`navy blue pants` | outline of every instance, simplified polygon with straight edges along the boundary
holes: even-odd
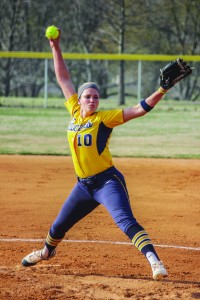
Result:
[[[126,234],[128,235],[131,240],[134,234],[128,230],[133,226],[139,225],[133,215],[130,205],[128,193],[123,175],[114,167],[112,167],[107,170],[94,176],[83,179],[78,178],[78,181],[68,198],[66,200],[61,210],[50,229],[50,234],[53,239],[62,239],[67,231],[76,223],[83,218],[101,204],[105,207],[112,217],[117,226]]]

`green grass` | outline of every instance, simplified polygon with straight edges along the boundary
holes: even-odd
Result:
[[[192,103],[184,101],[161,101],[154,110],[145,116],[128,122],[125,124],[114,129],[110,143],[110,148],[113,156],[146,157],[188,158],[200,158],[200,124],[199,120],[200,112],[200,104]],[[0,154],[26,154],[69,155],[70,153],[67,138],[67,127],[70,119],[68,113],[63,104],[63,99],[52,99],[48,101],[54,108],[42,108],[43,99],[37,99],[37,105],[32,105],[33,99],[17,99],[12,98],[12,103],[8,105],[10,100],[6,102],[7,107],[1,106],[0,111],[1,128],[0,133]],[[116,100],[101,100],[100,105],[100,109],[107,109],[117,107]],[[137,104],[136,100],[127,99],[127,106]],[[20,104],[22,100],[30,105]],[[1,100],[1,104],[6,105]],[[16,107],[8,107],[11,105]]]

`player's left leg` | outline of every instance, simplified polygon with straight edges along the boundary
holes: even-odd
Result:
[[[95,192],[94,199],[105,206],[113,218],[118,227],[128,236],[138,250],[142,252],[147,259],[150,264],[152,268],[153,274],[153,278],[156,279],[167,275],[167,272],[164,267],[158,256],[156,251],[147,233],[143,227],[139,224],[133,215],[130,204],[128,193],[123,175],[117,171],[112,179],[105,184],[99,189]]]
[[[91,195],[86,187],[82,185],[78,182],[63,205],[57,217],[53,223],[49,231],[46,239],[44,248],[40,250],[35,250],[26,256],[22,261],[22,265],[26,267],[35,265],[42,260],[47,260],[55,256],[55,249],[62,240],[66,232],[76,223],[83,218],[97,207],[100,204],[93,199],[92,199]]]
[[[67,199],[64,203],[58,215],[54,221],[50,229],[45,242],[46,246],[50,252],[55,249],[56,246],[61,242],[67,231],[69,231],[76,223],[87,215],[95,209],[99,204],[98,202],[93,199],[87,187],[78,182],[77,183],[71,193]]]

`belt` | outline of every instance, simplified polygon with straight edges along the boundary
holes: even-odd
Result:
[[[77,177],[78,181],[83,184],[86,185],[99,185],[104,183],[110,179],[114,173],[115,169],[116,170],[114,166],[113,166],[109,168],[108,169],[93,176],[91,176],[84,178]]]

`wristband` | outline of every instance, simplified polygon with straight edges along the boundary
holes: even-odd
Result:
[[[148,112],[154,108],[152,107],[146,103],[145,99],[141,101],[140,104],[145,111]]]
[[[166,94],[168,90],[165,90],[161,87],[159,87],[158,92],[162,94]]]

